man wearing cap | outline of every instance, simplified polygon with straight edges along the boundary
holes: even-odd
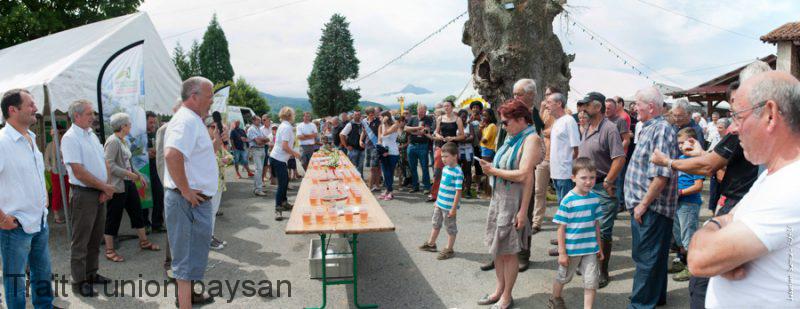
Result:
[[[601,264],[599,284],[600,289],[609,283],[608,268],[611,251],[613,228],[617,213],[618,203],[615,192],[616,181],[625,163],[625,152],[617,124],[606,118],[605,96],[597,92],[591,92],[582,100],[587,102],[585,111],[589,116],[589,124],[586,130],[581,133],[582,138],[578,156],[590,158],[594,163],[597,169],[596,183],[592,190],[598,196],[602,213],[600,222],[601,240],[601,249],[605,258]],[[624,120],[620,119],[623,127],[627,126]]]

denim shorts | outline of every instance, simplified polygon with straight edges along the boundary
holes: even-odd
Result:
[[[491,149],[484,147],[480,147],[480,149],[481,157],[485,158],[486,157],[492,157],[495,155],[495,151]]]
[[[234,149],[232,155],[233,153],[234,159],[234,163],[240,165],[247,165],[248,163],[248,158],[247,151],[245,150],[236,150]]]
[[[208,263],[209,245],[212,234],[211,225],[212,215],[212,206],[210,200],[203,202],[194,208],[176,190],[165,190],[165,217],[168,228],[167,232],[172,258],[172,268],[175,278],[182,280],[202,280]]]
[[[376,147],[370,147],[365,150],[365,167],[370,168],[376,167],[374,168],[380,167],[379,158]]]

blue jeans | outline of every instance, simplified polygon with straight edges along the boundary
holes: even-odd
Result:
[[[654,308],[660,300],[666,301],[668,257],[673,220],[648,209],[642,217],[642,224],[638,223],[631,212],[632,246],[632,255],[636,268],[634,273],[631,297],[631,302],[627,309]]]
[[[282,162],[270,157],[270,164],[274,173],[277,178],[278,182],[278,187],[275,196],[275,202],[276,208],[282,204],[287,201],[288,181],[289,183],[288,167],[286,162]]]
[[[698,227],[697,227],[699,218],[700,204],[683,202],[680,202],[679,207],[676,211],[676,216],[674,221],[672,230],[675,241],[687,250],[692,236],[697,231]]]
[[[592,189],[592,191],[599,196],[600,207],[602,212],[601,216],[600,227],[601,236],[604,241],[611,241],[612,239],[614,223],[617,215],[618,202],[616,196],[609,196],[607,192],[603,187],[602,183],[597,183]]]
[[[413,189],[420,189],[419,182],[418,167],[417,163],[419,162],[422,172],[422,181],[424,190],[430,190],[430,186],[429,161],[429,144],[410,144],[408,147],[408,158],[411,175]]]
[[[364,151],[362,150],[357,149],[353,148],[353,149],[348,151],[347,153],[348,157],[351,162],[356,168],[359,174],[363,176],[363,171]]]
[[[625,175],[627,171],[628,165],[628,161],[623,167],[618,176],[615,182],[616,190],[616,196],[618,204],[619,204],[618,211],[625,210],[624,197],[624,185]]]
[[[51,284],[51,267],[48,241],[49,237],[49,230],[44,219],[39,232],[32,234],[25,233],[21,226],[11,230],[0,230],[0,249],[2,253],[2,265],[5,299],[8,308],[26,308],[26,265],[30,268],[32,303],[35,308],[52,308],[53,290]]]
[[[566,195],[569,191],[573,189],[575,184],[571,179],[553,179],[554,186],[557,196],[557,201],[560,206],[561,201]]]
[[[388,155],[380,159],[381,167],[383,174],[384,180],[384,184],[387,190],[390,194],[393,190],[394,172],[397,165],[399,159],[399,155]]]

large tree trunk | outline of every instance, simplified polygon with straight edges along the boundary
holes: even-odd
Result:
[[[549,85],[557,86],[566,94],[569,89],[570,72],[569,63],[574,59],[574,55],[566,55],[558,38],[553,32],[553,20],[563,9],[566,0],[473,0],[469,0],[469,18],[465,23],[462,40],[464,44],[471,46],[474,57],[472,69],[472,76],[476,89],[495,108],[511,97],[513,84],[519,79],[530,78],[535,80],[538,88],[535,103],[537,107],[542,100],[545,87]],[[513,9],[506,9],[506,3],[513,3]]]

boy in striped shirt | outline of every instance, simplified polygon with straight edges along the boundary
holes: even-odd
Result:
[[[577,269],[581,271],[584,281],[584,308],[592,308],[593,303],[598,286],[599,272],[598,264],[605,258],[599,248],[600,234],[598,221],[602,218],[598,196],[591,191],[596,179],[596,168],[590,158],[582,157],[574,160],[571,177],[575,186],[562,200],[555,216],[553,222],[559,225],[557,232],[559,254],[558,259],[559,266],[556,279],[553,287],[553,294],[549,301],[549,308],[565,308],[564,302],[561,296],[564,285],[570,282]]]
[[[446,248],[440,252],[437,259],[442,260],[448,259],[454,256],[453,246],[455,241],[457,232],[456,215],[462,192],[462,185],[464,176],[458,164],[458,146],[452,142],[448,142],[441,147],[441,157],[444,164],[438,194],[434,207],[434,211],[432,220],[433,228],[429,240],[419,247],[422,251],[437,252],[435,241],[444,222],[448,235],[448,244]]]

